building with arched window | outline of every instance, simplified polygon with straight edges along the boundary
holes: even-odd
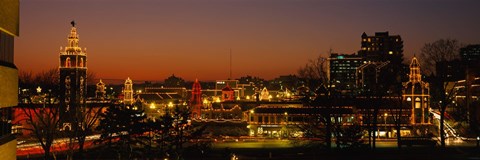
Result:
[[[418,62],[416,57],[414,56],[411,61],[410,68],[409,81],[404,84],[403,95],[403,99],[408,108],[411,109],[410,123],[413,125],[418,124],[430,124],[429,115],[430,98],[429,91],[429,84],[422,81],[421,76],[420,69],[420,65]]]
[[[63,117],[72,117],[77,112],[85,105],[86,101],[87,91],[87,68],[86,59],[87,55],[85,49],[82,49],[79,45],[79,36],[77,32],[77,28],[75,26],[75,22],[71,21],[72,26],[70,32],[67,38],[68,43],[67,47],[61,48],[60,57],[59,55],[60,62],[59,66],[60,80],[60,87],[59,85],[60,93],[60,110],[61,114],[67,114]],[[64,119],[61,128],[65,128],[67,126],[71,126],[71,121],[73,121],[68,119]]]

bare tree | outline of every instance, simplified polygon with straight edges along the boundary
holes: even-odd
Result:
[[[421,50],[421,54],[420,56],[424,66],[424,70],[431,75],[432,92],[432,97],[434,101],[436,101],[439,106],[440,117],[440,128],[441,146],[445,148],[445,141],[444,122],[445,114],[447,106],[451,104],[454,97],[454,90],[456,83],[452,87],[448,87],[446,72],[446,67],[440,67],[440,64],[444,64],[450,61],[457,59],[459,56],[459,49],[462,45],[457,40],[453,39],[441,39],[431,43],[426,43]]]
[[[96,84],[98,82],[94,81],[97,79],[96,73],[92,71],[88,71],[87,76],[87,84],[92,85]]]
[[[39,72],[35,74],[30,71],[31,72],[21,71],[19,74],[19,83],[20,87],[26,89],[30,89],[30,93],[34,92],[36,87],[40,87],[46,91],[49,90],[50,92],[57,93],[59,81],[59,73],[57,68],[53,68],[48,70]]]
[[[460,49],[462,45],[459,41],[455,39],[451,39],[447,38],[448,39],[440,39],[431,43],[426,43],[421,49],[420,60],[422,61],[421,66],[422,64],[422,70],[428,75],[432,75],[430,74],[436,75],[436,65],[440,62],[446,62],[454,60],[459,58],[459,49]]]
[[[19,79],[19,85],[25,87],[31,88],[33,86],[29,86],[34,84],[34,75],[31,71],[29,72],[24,71],[20,71],[18,75]]]
[[[35,83],[47,86],[58,86],[59,82],[59,71],[57,68],[53,68],[45,71],[42,71],[36,74],[35,79]]]
[[[26,122],[28,127],[24,129],[31,131],[36,139],[41,145],[44,152],[44,159],[50,159],[51,153],[51,148],[53,144],[54,139],[57,138],[58,132],[59,132],[58,128],[59,122],[60,124],[59,108],[54,105],[56,98],[49,95],[45,96],[45,101],[43,101],[43,107],[33,107],[33,103],[29,98],[29,102],[32,106],[25,106],[21,108],[26,116]]]
[[[82,107],[80,111],[75,113],[74,124],[72,128],[72,133],[71,138],[75,139],[77,141],[78,145],[78,155],[83,159],[84,147],[86,139],[87,136],[93,134],[95,127],[97,126],[101,116],[104,107],[102,106],[98,107],[88,106],[90,107],[84,106],[86,107]]]
[[[328,63],[327,58],[326,58],[321,55],[320,55],[315,59],[310,59],[307,64],[306,63],[304,67],[299,68],[297,72],[300,78],[306,79],[308,84],[310,88],[310,89],[314,89],[316,87],[327,84],[328,80],[327,71],[328,71],[327,64]]]

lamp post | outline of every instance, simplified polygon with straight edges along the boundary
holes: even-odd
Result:
[[[386,113],[384,113],[384,120],[385,126],[384,124],[385,130],[385,137],[387,138],[388,137],[388,133],[387,128],[386,121],[388,114]]]
[[[478,135],[477,137],[476,140],[477,138],[477,142],[476,145],[478,149],[480,146],[480,137]]]
[[[249,122],[253,121],[252,120],[252,115],[254,112],[253,108],[251,111],[250,109],[249,118]]]
[[[288,134],[288,112],[284,112],[285,118],[285,129],[286,135],[285,133],[286,137],[290,136]]]

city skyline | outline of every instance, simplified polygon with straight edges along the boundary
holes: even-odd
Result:
[[[80,40],[80,47],[87,48],[89,71],[94,71],[99,79],[125,79],[129,77],[135,80],[163,80],[173,74],[188,81],[198,80],[205,81],[229,78],[229,56],[232,49],[232,78],[249,75],[270,79],[283,75],[293,74],[310,59],[316,58],[320,53],[327,57],[327,53],[331,48],[334,52],[351,54],[360,50],[361,33],[365,32],[369,35],[379,32],[389,31],[391,35],[400,35],[404,41],[405,59],[410,59],[414,53],[418,55],[423,44],[442,38],[454,38],[466,44],[477,43],[480,35],[475,29],[480,28],[480,22],[474,20],[479,14],[474,8],[478,2],[472,1],[455,2],[451,1],[430,2],[400,1],[388,2],[378,1],[369,1],[365,3],[350,1],[267,1],[140,1],[125,1],[68,1],[44,0],[40,1],[21,1],[20,35],[16,40],[15,50],[16,54],[15,61],[19,70],[36,72],[58,67],[59,48],[67,45],[67,38],[70,28],[70,21],[76,20]]]

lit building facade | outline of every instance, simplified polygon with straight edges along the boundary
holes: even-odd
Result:
[[[380,71],[385,70],[385,66],[389,65],[389,62],[368,62],[364,64],[363,64],[357,68],[356,73],[356,81],[359,93],[366,93],[374,91],[378,85],[378,83],[381,83],[379,77],[381,77],[382,72]]]
[[[193,119],[197,119],[201,117],[201,109],[203,105],[202,100],[202,93],[201,86],[198,80],[199,79],[196,79],[192,87],[192,93],[190,101],[190,107],[192,107],[192,117]]]
[[[466,67],[466,75],[469,76],[480,76],[480,44],[475,44],[477,45],[469,45],[465,47],[461,48],[460,47],[460,52],[461,60]]]
[[[429,84],[422,81],[420,69],[420,65],[416,57],[413,57],[410,65],[410,69],[409,80],[404,86],[403,99],[408,106],[411,110],[410,122],[412,125],[421,124],[430,124],[429,113],[430,103]]]
[[[475,44],[477,45],[469,45],[460,49],[460,55],[462,60],[468,62],[477,62],[477,64],[480,60],[480,44]]]
[[[235,100],[235,96],[234,91],[228,84],[222,89],[222,100],[223,102],[228,101],[233,101]]]
[[[480,77],[470,77],[470,80],[461,80],[454,82],[450,82],[446,90],[450,90],[454,87],[453,93],[455,93],[454,98],[452,104],[450,104],[454,107],[449,107],[448,111],[452,111],[452,115],[459,118],[455,120],[468,122],[471,126],[477,126],[480,122]],[[475,128],[473,127],[470,128],[475,130]]]
[[[360,56],[364,56],[367,61],[398,61],[403,55],[403,41],[400,35],[389,35],[389,32],[375,32],[376,35],[370,36],[365,33],[362,34],[361,39],[361,50],[358,52]]]
[[[14,63],[14,37],[19,36],[19,0],[2,0],[0,7],[0,83],[0,154],[1,159],[10,160],[16,160],[16,148],[17,142],[15,136],[11,134],[12,130],[13,107],[18,105],[18,71]]]
[[[128,77],[125,82],[124,84],[123,95],[124,93],[124,98],[123,100],[124,104],[129,105],[133,103],[134,102],[133,93],[133,84],[132,80]]]
[[[87,56],[86,49],[82,49],[79,45],[79,36],[77,32],[74,21],[71,22],[72,25],[70,33],[67,39],[67,45],[64,50],[60,52],[59,61],[60,62],[59,67],[60,78],[59,83],[60,94],[59,98],[60,102],[60,116],[66,117],[62,128],[66,130],[68,125],[71,129],[71,120],[67,117],[74,117],[75,113],[79,111],[85,105],[87,92]]]
[[[104,99],[106,96],[105,83],[100,79],[98,83],[96,84],[96,88],[95,97],[99,99]]]
[[[354,94],[353,92],[356,88],[356,78],[357,80],[356,74],[357,68],[364,64],[364,60],[361,56],[354,54],[344,54],[332,53],[328,59],[329,63],[329,78],[331,86],[343,94]]]

